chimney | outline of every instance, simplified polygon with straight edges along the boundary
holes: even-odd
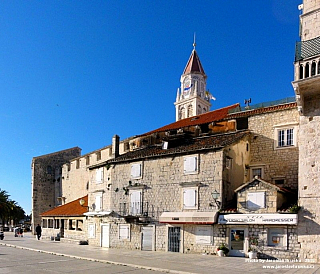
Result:
[[[114,135],[112,139],[112,158],[115,158],[119,156],[119,143],[120,137],[118,135]]]

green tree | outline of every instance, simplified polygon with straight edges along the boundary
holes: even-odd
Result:
[[[23,209],[14,201],[9,199],[10,195],[4,190],[0,190],[0,217],[2,224],[6,224],[9,221],[13,220],[14,224],[16,224],[25,217],[25,213]]]

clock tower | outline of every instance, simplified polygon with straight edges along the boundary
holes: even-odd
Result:
[[[178,90],[175,104],[176,112],[176,121],[186,118],[198,115],[210,111],[210,105],[211,107],[210,99],[214,98],[210,94],[206,89],[206,76],[198,55],[195,49],[196,44],[194,42],[193,47],[194,47],[184,70],[180,80],[182,86]]]

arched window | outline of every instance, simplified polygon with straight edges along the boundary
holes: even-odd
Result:
[[[193,109],[192,105],[189,105],[188,108],[188,115],[187,113],[188,116],[186,117],[190,117],[193,116]]]
[[[320,74],[320,60],[318,63],[318,69],[317,74]]]
[[[311,76],[314,76],[316,73],[316,62],[312,62],[311,69]]]
[[[185,117],[185,109],[186,108],[182,107],[179,112],[179,115],[180,119],[184,119]]]
[[[299,70],[299,79],[303,79],[303,67],[304,66],[300,65]]]
[[[309,77],[309,63],[306,63],[305,68],[305,78]]]
[[[198,105],[197,110],[197,114],[201,114],[202,113],[202,109],[200,105]]]

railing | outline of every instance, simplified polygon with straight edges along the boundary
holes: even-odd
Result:
[[[299,61],[309,57],[315,56],[320,54],[320,36],[313,39],[305,41],[297,42],[296,41],[295,57],[295,61]]]
[[[150,205],[149,202],[135,202],[131,203],[120,203],[119,206],[119,215],[124,216],[130,216],[145,217],[156,218],[156,220],[159,216],[163,211],[164,210],[160,211],[159,208],[155,208],[154,205]]]
[[[244,107],[242,106],[241,108],[240,106],[229,110],[229,114],[234,113],[251,110],[268,107],[274,106],[281,105],[289,103],[292,103],[296,101],[295,97],[289,97],[282,99],[278,100],[265,102],[257,104]]]

